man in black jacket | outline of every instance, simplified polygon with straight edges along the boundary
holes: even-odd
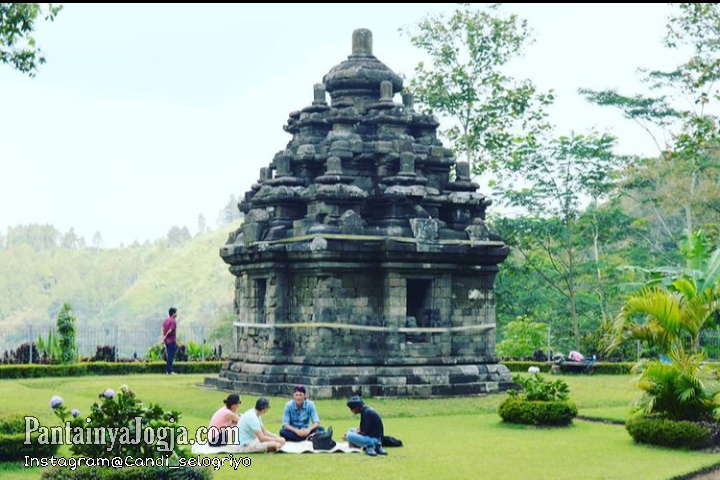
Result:
[[[363,401],[360,397],[354,396],[348,400],[347,405],[354,414],[361,414],[360,427],[357,429],[351,428],[344,437],[351,444],[362,448],[368,456],[387,455],[387,453],[382,447],[382,438],[384,434],[384,430],[382,420],[379,414],[373,409],[365,405]]]

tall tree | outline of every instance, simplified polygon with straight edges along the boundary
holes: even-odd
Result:
[[[38,19],[42,18],[46,21],[53,21],[63,7],[50,4],[28,3],[0,3],[0,63],[9,64],[17,70],[32,77],[36,75],[38,66],[46,62],[45,56],[37,45],[33,35]]]
[[[655,226],[655,234],[650,236],[652,246],[657,249],[670,245],[691,234],[703,222],[709,225],[720,222],[720,189],[716,188],[720,180],[720,131],[715,113],[720,107],[720,5],[713,3],[684,3],[675,5],[676,13],[669,19],[664,44],[668,49],[690,49],[691,53],[688,59],[670,71],[653,70],[645,71],[644,81],[648,89],[648,94],[624,95],[612,90],[599,91],[587,89],[579,90],[590,101],[601,106],[609,106],[619,109],[625,117],[636,122],[650,135],[659,152],[655,158],[638,159],[625,174],[625,193]]]
[[[605,199],[614,185],[613,172],[621,161],[612,151],[615,139],[609,135],[592,133],[587,135],[574,134],[544,139],[520,162],[507,169],[506,174],[494,183],[496,192],[505,204],[519,211],[522,216],[516,219],[501,219],[498,223],[511,223],[511,227],[506,226],[502,228],[512,246],[522,255],[525,262],[542,277],[544,281],[566,299],[576,348],[580,346],[581,334],[578,304],[582,288],[579,279],[588,260],[583,221],[591,224],[597,235],[601,226],[596,217],[582,217],[588,198],[597,207],[598,202]],[[599,267],[599,251],[594,249],[594,266]]]
[[[68,249],[77,249],[85,247],[85,240],[74,232],[74,228],[71,227],[63,236],[61,242],[61,247]]]
[[[207,223],[204,215],[199,213],[197,223],[197,234],[200,235],[206,232],[207,230]]]
[[[238,203],[235,195],[231,195],[227,203],[220,211],[218,215],[217,222],[218,227],[224,226],[234,222],[242,218],[241,212],[238,207]]]
[[[6,242],[8,248],[21,244],[25,244],[30,246],[36,250],[52,249],[57,247],[61,232],[53,226],[48,224],[43,225],[39,224],[30,224],[26,225],[20,225],[9,227]]]
[[[60,363],[72,363],[76,360],[77,354],[77,350],[75,330],[75,318],[72,313],[72,308],[68,303],[64,303],[57,317],[57,333],[59,338],[60,358]]]
[[[92,239],[92,246],[97,249],[101,248],[103,244],[103,238],[100,232],[96,231]]]
[[[409,85],[420,107],[426,112],[444,117],[451,126],[442,132],[449,140],[456,153],[466,158],[474,173],[480,174],[488,169],[496,170],[508,162],[519,161],[536,135],[546,127],[545,107],[553,101],[553,92],[539,93],[531,81],[515,79],[503,71],[507,63],[521,54],[525,45],[530,42],[530,32],[526,22],[515,15],[504,15],[496,5],[479,10],[463,4],[450,15],[439,14],[426,17],[413,29],[404,29],[412,44],[424,52],[430,61],[418,63]]]
[[[185,226],[182,227],[174,226],[169,230],[167,235],[168,245],[172,247],[180,246],[191,239],[191,235],[189,229]]]

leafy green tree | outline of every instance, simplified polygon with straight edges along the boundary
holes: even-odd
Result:
[[[203,214],[199,214],[198,216],[197,223],[197,235],[200,235],[206,233],[207,229],[207,223],[205,218]]]
[[[496,312],[498,323],[498,333],[502,333],[504,326],[518,317],[525,316],[534,321],[539,321],[547,322],[551,319],[557,317],[559,311],[565,312],[566,299],[548,285],[542,277],[524,259],[518,251],[512,250],[509,256],[503,263],[495,281]],[[505,239],[505,229],[514,229],[516,222],[512,219],[503,218],[501,223],[495,222],[493,224]]]
[[[573,134],[556,138],[544,137],[525,156],[523,161],[508,166],[503,176],[493,183],[496,192],[506,205],[520,211],[522,216],[510,222],[513,228],[501,228],[507,235],[506,240],[522,255],[523,259],[551,287],[566,299],[571,320],[575,348],[579,348],[581,339],[579,305],[582,287],[579,281],[586,263],[584,230],[588,227],[581,222],[584,204],[589,199],[596,210],[600,201],[605,199],[611,191],[615,181],[613,174],[622,160],[612,153],[615,138],[608,135],[591,133],[587,135]],[[594,231],[594,263],[599,268],[600,254],[597,242],[602,228],[593,209],[593,216],[584,220],[590,223]]]
[[[53,21],[63,7],[50,4],[44,5],[37,3],[0,3],[0,63],[9,64],[17,70],[32,77],[36,75],[38,66],[47,62],[41,50],[37,45],[33,35],[38,19],[42,18],[46,21]]]
[[[61,232],[53,226],[48,224],[43,225],[37,224],[28,224],[28,225],[9,226],[6,242],[8,248],[23,244],[30,246],[35,250],[47,250],[57,248]]]
[[[615,315],[637,274],[633,271],[622,268],[630,261],[644,266],[651,262],[651,252],[636,240],[639,230],[631,225],[633,219],[612,200],[595,208],[591,206],[581,211],[573,223],[575,259],[576,308],[581,336],[580,349],[576,345],[567,294],[563,288],[562,276],[567,272],[561,265],[553,265],[553,257],[562,257],[562,246],[555,235],[561,224],[556,218],[521,216],[514,217],[496,216],[491,219],[492,225],[506,242],[513,246],[510,256],[503,263],[495,283],[498,332],[509,322],[523,314],[534,320],[548,323],[552,346],[559,351],[578,349],[584,353],[605,357],[605,340]],[[635,358],[635,347],[629,348],[613,351],[612,358]]]
[[[430,15],[412,29],[405,29],[412,43],[426,54],[426,60],[418,64],[409,86],[425,113],[438,114],[451,125],[445,133],[457,155],[466,157],[476,175],[490,171],[495,179],[490,181],[498,197],[520,214],[517,218],[497,218],[495,225],[514,251],[498,277],[498,311],[500,324],[522,314],[559,323],[557,331],[564,335],[565,317],[569,316],[574,347],[579,348],[583,320],[581,312],[600,311],[587,315],[608,321],[613,297],[613,266],[624,263],[605,249],[618,234],[608,210],[604,205],[615,185],[614,173],[623,161],[612,153],[613,137],[594,133],[554,137],[546,116],[546,107],[554,101],[553,92],[539,92],[530,81],[513,78],[504,73],[507,63],[521,54],[531,39],[527,23],[515,15],[504,14],[497,6],[479,9],[464,4],[448,15]],[[525,288],[528,282],[537,288]]]
[[[588,277],[584,282],[585,288],[596,297],[601,320],[601,324],[611,324],[614,313],[620,304],[618,300],[625,291],[623,283],[628,280],[629,275],[620,269],[626,262],[628,258],[637,258],[642,262],[646,261],[641,249],[633,246],[633,239],[642,232],[633,224],[633,218],[623,210],[614,190],[607,200],[600,204],[598,196],[592,196],[590,204],[578,217],[577,223],[580,240],[579,246],[585,246],[584,257],[591,265],[587,265]]]
[[[75,249],[84,248],[85,244],[85,240],[74,232],[74,228],[70,228],[62,237],[60,244],[62,248],[74,250]]]
[[[226,205],[219,211],[217,219],[217,226],[220,227],[233,223],[242,218],[242,215],[238,207],[238,202],[235,195],[231,195]]]
[[[189,241],[192,237],[189,231],[189,229],[185,226],[182,227],[174,226],[168,231],[167,238],[169,247],[174,247],[179,246]]]
[[[547,336],[547,324],[543,323],[529,321],[527,317],[522,316],[507,324],[504,333],[504,339],[498,343],[496,349],[499,356],[506,358],[523,358],[532,356],[536,350],[541,350],[546,346]]]
[[[427,55],[429,62],[419,62],[409,86],[421,108],[427,113],[440,115],[450,121],[451,127],[443,131],[457,155],[465,156],[473,172],[480,174],[487,169],[496,170],[509,161],[517,162],[539,132],[546,128],[545,107],[553,102],[553,92],[539,93],[530,80],[517,80],[502,72],[508,62],[522,53],[524,46],[531,40],[527,22],[516,15],[503,15],[495,5],[479,10],[467,5],[462,5],[449,15],[439,14],[426,17],[414,28],[403,30],[413,44]]]
[[[93,248],[98,249],[102,247],[103,243],[103,239],[102,234],[98,231],[96,231],[93,236],[92,239],[92,244]]]
[[[720,103],[720,5],[712,3],[683,3],[674,5],[678,12],[668,21],[665,46],[670,49],[690,49],[691,53],[687,60],[669,71],[647,70],[643,79],[648,88],[649,94],[624,95],[612,90],[597,91],[588,89],[579,90],[588,100],[598,105],[616,108],[627,118],[636,122],[650,135],[658,149],[658,157],[637,159],[624,174],[625,193],[640,208],[643,218],[654,224],[654,235],[647,237],[655,249],[663,248],[663,238],[672,245],[684,235],[690,235],[702,220],[706,225],[717,224],[720,219],[720,191],[716,188],[720,177],[720,133],[716,116],[709,112],[717,112]]]
[[[59,363],[71,363],[75,361],[77,357],[77,350],[75,334],[75,318],[72,314],[72,309],[70,305],[65,303],[58,314],[57,321],[57,326],[58,344],[60,351]]]

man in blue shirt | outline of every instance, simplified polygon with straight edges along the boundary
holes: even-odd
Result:
[[[294,388],[292,400],[288,401],[285,407],[282,420],[282,426],[279,435],[289,441],[297,442],[305,440],[314,431],[318,429],[320,420],[315,407],[314,403],[306,398],[306,390],[304,386],[299,385]]]

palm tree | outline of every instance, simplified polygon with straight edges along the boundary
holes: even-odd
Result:
[[[646,287],[629,297],[617,318],[614,325],[615,337],[611,343],[610,349],[617,347],[623,340],[632,339],[640,340],[657,347],[666,354],[677,348],[681,352],[688,351],[694,354],[700,351],[699,339],[701,331],[712,324],[715,313],[720,310],[720,298],[717,286],[709,286],[700,290],[697,283],[704,284],[691,277],[684,276],[675,280],[668,289],[660,287]],[[643,316],[645,321],[640,323],[635,320],[639,316]]]
[[[714,317],[720,306],[716,288],[708,288],[698,293],[694,282],[683,278],[673,282],[674,290],[669,290],[655,287],[643,289],[628,299],[616,321],[614,345],[628,338],[645,341],[670,357],[670,363],[658,361],[642,361],[635,366],[634,371],[639,372],[637,385],[644,393],[636,405],[636,412],[646,415],[657,414],[676,420],[702,420],[720,413],[720,396],[717,389],[717,384],[708,368],[703,365],[704,355],[699,345],[700,332]],[[641,324],[633,320],[641,314],[646,320]]]
[[[637,411],[645,415],[658,414],[677,420],[693,420],[704,419],[711,415],[720,415],[720,394],[709,370],[703,365],[704,355],[700,347],[700,335],[703,329],[712,325],[720,308],[720,289],[717,284],[720,277],[720,247],[710,255],[707,242],[702,232],[696,232],[680,247],[687,262],[683,268],[666,268],[653,270],[653,279],[642,289],[629,297],[614,322],[613,337],[608,350],[616,349],[624,340],[633,339],[643,341],[670,357],[671,362],[649,361],[638,362],[634,370],[640,373],[637,385],[644,393],[637,405]]]
[[[658,414],[676,420],[708,420],[711,416],[720,414],[720,397],[717,382],[713,379],[710,371],[702,362],[704,358],[703,353],[689,354],[674,349],[669,352],[671,363],[664,363],[656,361],[641,362],[635,366],[634,371],[641,373],[637,380],[637,385],[644,393],[635,406],[636,413],[647,415]]]

